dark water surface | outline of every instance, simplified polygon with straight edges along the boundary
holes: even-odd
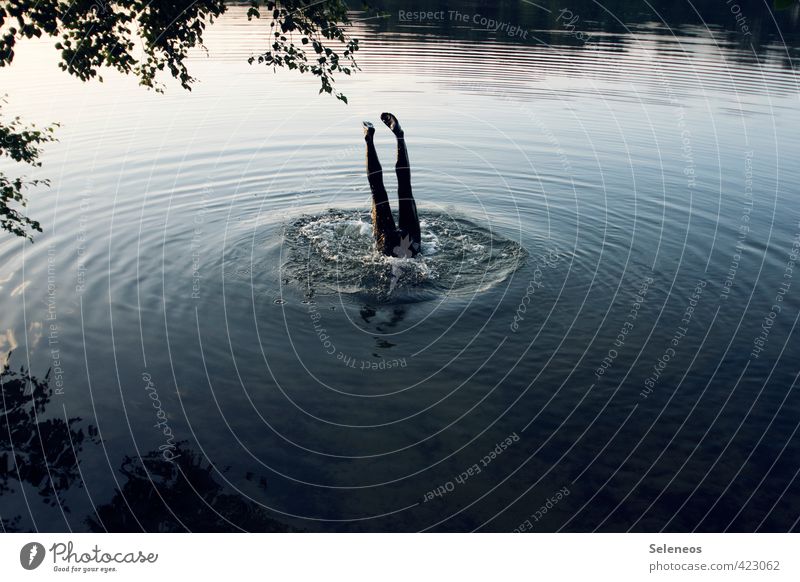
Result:
[[[444,17],[401,21],[399,11],[440,10],[439,4],[384,2],[384,18],[354,12],[362,72],[339,83],[350,105],[317,95],[316,81],[246,65],[264,33],[237,6],[209,30],[209,55],[198,54],[191,67],[201,81],[190,94],[174,86],[160,96],[110,74],[103,84],[83,84],[57,71],[52,48],[41,41],[21,47],[13,69],[0,71],[10,110],[38,123],[61,121],[60,142],[48,147],[43,166],[31,173],[53,179],[52,191],[32,196],[30,211],[45,227],[33,245],[5,236],[0,242],[0,352],[10,367],[3,375],[4,414],[0,439],[0,517],[5,530],[285,530],[784,531],[798,528],[800,398],[798,394],[800,195],[798,83],[791,63],[799,48],[797,8],[773,16],[762,3],[741,3],[748,29],[722,1],[658,9],[646,3],[466,3],[444,7]],[[418,260],[386,259],[372,251],[360,121],[394,111],[405,127],[423,228],[423,256]],[[381,126],[376,137],[391,198],[394,185],[392,135]],[[482,19],[507,24],[494,33]]]

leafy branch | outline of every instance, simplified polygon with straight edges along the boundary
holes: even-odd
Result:
[[[40,179],[28,180],[23,176],[11,179],[0,171],[0,228],[18,236],[33,240],[32,231],[42,232],[38,221],[32,220],[19,210],[28,204],[23,193],[26,189],[40,185],[49,186],[49,181]],[[17,162],[23,162],[35,167],[42,166],[38,158],[41,152],[40,145],[55,140],[54,132],[58,124],[52,125],[40,130],[34,125],[24,126],[20,118],[16,117],[8,123],[0,123],[0,156],[7,157]],[[0,101],[0,109],[7,102],[5,96]]]
[[[196,79],[189,72],[187,62],[191,49],[205,48],[203,39],[206,28],[226,11],[224,0],[12,0],[0,3],[0,68],[12,64],[20,40],[47,36],[56,38],[55,48],[60,52],[59,68],[83,81],[102,80],[101,70],[108,69],[136,76],[141,84],[160,92],[164,91],[163,77],[176,79],[184,89],[190,90]],[[320,79],[320,93],[327,93],[346,103],[346,97],[334,88],[334,75],[349,75],[359,69],[353,56],[358,49],[358,40],[348,37],[343,26],[349,23],[345,0],[251,0],[247,20],[269,20],[271,43],[265,52],[253,57],[249,61],[315,75]],[[48,185],[47,180],[10,179],[0,172],[0,228],[32,240],[31,231],[42,231],[39,223],[24,216],[16,207],[26,206],[25,189],[38,185]],[[39,145],[54,139],[52,126],[42,130],[23,127],[18,118],[3,127],[0,121],[1,154],[38,167]]]
[[[349,24],[345,3],[341,1],[325,2],[280,2],[252,0],[247,19],[262,19],[262,9],[266,10],[271,18],[270,27],[273,41],[270,49],[249,59],[250,63],[256,62],[277,68],[284,67],[304,73],[310,72],[321,79],[320,93],[326,92],[347,103],[347,97],[333,88],[334,73],[349,75],[359,69],[354,56],[359,47],[358,40],[347,36],[342,25]],[[330,47],[327,41],[335,41],[345,46],[340,54]]]

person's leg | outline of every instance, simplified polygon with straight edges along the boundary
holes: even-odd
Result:
[[[382,253],[391,255],[394,244],[393,236],[396,232],[396,228],[389,204],[388,197],[383,181],[382,170],[373,141],[374,127],[370,122],[363,122],[366,147],[366,159],[368,179],[372,195],[372,214],[373,232],[378,248]]]
[[[395,166],[398,183],[399,217],[399,228],[405,231],[410,236],[412,244],[412,252],[416,255],[420,249],[421,237],[419,219],[416,204],[412,194],[410,171],[410,165],[403,131],[396,117],[390,113],[381,113],[381,119],[392,131],[397,139],[397,161]]]

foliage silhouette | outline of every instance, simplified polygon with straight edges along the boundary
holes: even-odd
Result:
[[[54,393],[49,384],[50,372],[41,380],[22,369],[18,372],[12,371],[7,363],[0,374],[1,403],[0,416],[0,498],[11,499],[9,494],[15,491],[13,482],[26,483],[35,488],[45,503],[69,512],[62,495],[74,485],[82,486],[78,464],[78,455],[86,444],[99,443],[96,427],[89,425],[85,431],[78,426],[82,421],[81,417],[66,418],[45,418],[46,410]],[[15,517],[10,519],[4,518],[2,523],[4,530],[15,529],[21,518]]]
[[[161,78],[165,76],[177,79],[183,88],[190,89],[195,80],[188,70],[187,61],[190,51],[195,48],[204,48],[203,37],[206,27],[227,11],[224,0],[90,0],[66,2],[59,0],[16,0],[0,5],[0,67],[12,65],[18,43],[23,39],[46,36],[58,38],[55,47],[60,53],[59,68],[84,81],[95,79],[102,81],[101,72],[105,69],[135,75],[144,86],[163,92],[165,86]],[[343,28],[348,22],[345,0],[251,0],[247,20],[270,20],[269,44],[262,53],[249,60],[276,68],[281,67],[317,76],[321,84],[320,93],[329,93],[346,103],[346,97],[334,89],[334,74],[350,75],[358,67],[353,56],[358,49],[358,41],[349,37]],[[26,205],[25,190],[30,187],[47,184],[47,180],[27,180],[23,177],[11,178],[0,172],[0,228],[13,234],[33,240],[32,231],[41,231],[41,225],[20,211]],[[18,118],[4,125],[0,117],[0,155],[38,166],[39,144],[52,140],[53,126],[40,131],[34,127],[24,128]]]
[[[223,487],[214,477],[215,469],[183,441],[177,444],[173,460],[166,460],[160,451],[152,451],[141,458],[125,457],[119,472],[128,479],[108,503],[97,507],[97,516],[86,519],[90,531],[127,532],[218,532],[239,531],[278,532],[293,531],[291,527],[274,519],[260,506],[235,493],[225,493]]]

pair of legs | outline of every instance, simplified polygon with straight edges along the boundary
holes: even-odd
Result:
[[[398,226],[396,226],[389,203],[388,197],[383,181],[382,169],[373,142],[375,128],[370,122],[364,122],[364,130],[367,152],[366,156],[368,179],[372,195],[372,213],[373,231],[377,246],[382,253],[390,256],[409,257],[416,256],[420,251],[421,238],[419,221],[416,205],[412,193],[409,161],[403,131],[396,117],[390,113],[382,113],[381,118],[394,134],[397,140],[397,160],[395,168],[398,182],[398,201],[399,207]]]

